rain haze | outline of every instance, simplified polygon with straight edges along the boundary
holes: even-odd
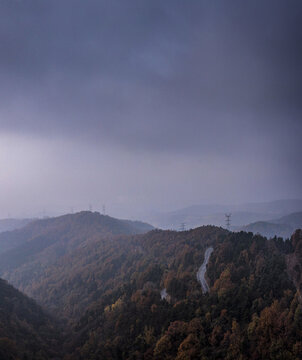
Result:
[[[128,218],[143,218],[143,214],[153,211],[165,211],[201,203],[237,203],[302,198],[301,138],[302,130],[302,4],[301,0],[241,1],[178,1],[112,0],[108,1],[76,0],[0,0],[0,216],[26,217],[70,212],[88,208],[90,203],[94,210],[101,210],[104,203],[110,215]]]

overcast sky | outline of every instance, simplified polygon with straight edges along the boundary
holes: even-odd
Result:
[[[125,217],[142,217],[145,212],[167,210],[200,203],[233,203],[291,198],[302,198],[302,64],[302,1],[298,0],[243,0],[106,0],[0,0],[0,216],[35,216],[42,213],[51,214],[87,209],[90,203],[96,211],[105,203],[109,214]]]

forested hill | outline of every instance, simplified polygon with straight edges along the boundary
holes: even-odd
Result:
[[[62,344],[62,340],[59,326],[54,320],[44,313],[40,307],[32,300],[28,298],[8,284],[4,280],[0,279],[0,360],[39,359],[39,360],[58,359],[63,357]]]
[[[279,236],[285,238],[289,238],[293,233],[295,229],[289,225],[288,224],[284,224],[274,223],[262,221],[258,221],[247,225],[240,228],[240,231],[252,232],[255,234],[260,234],[268,238],[271,238],[275,236]]]
[[[122,234],[135,234],[145,232],[153,226],[143,223],[116,219],[111,217],[89,212],[81,212],[76,214],[71,214],[58,217],[34,221],[24,228],[0,234],[0,274],[5,277],[5,273],[24,266],[22,269],[25,273],[37,270],[38,272],[47,265],[52,264],[61,257],[86,244],[101,238]]]
[[[183,233],[153,231],[137,239],[137,256],[123,259],[127,265],[124,278],[98,297],[74,328],[78,336],[74,338],[72,359],[86,359],[90,354],[94,354],[93,359],[148,359],[152,360],[215,359],[301,359],[302,349],[302,313],[299,295],[290,270],[286,265],[288,257],[297,256],[296,250],[301,250],[302,238],[298,231],[290,242],[275,238],[271,240],[249,233],[227,233],[215,227],[206,227]],[[204,251],[209,244],[214,247],[207,270],[207,277],[210,288],[210,293],[203,295],[195,274],[203,261]],[[161,299],[160,292],[165,287],[169,297]]]
[[[154,230],[146,234],[140,235],[98,236],[85,242],[80,246],[50,263],[50,250],[36,253],[26,257],[22,257],[23,262],[19,265],[15,261],[14,266],[8,267],[2,275],[14,285],[55,313],[70,320],[78,319],[83,313],[96,299],[110,291],[122,283],[127,283],[137,272],[142,274],[141,284],[148,283],[148,277],[144,280],[143,273],[145,269],[149,267],[160,274],[166,269],[170,268],[169,274],[172,280],[172,286],[179,287],[179,292],[187,283],[187,274],[180,272],[180,276],[175,278],[173,274],[179,271],[178,265],[183,262],[182,258],[186,259],[185,264],[189,266],[193,283],[199,289],[194,272],[200,265],[205,247],[216,242],[219,237],[228,232],[217,227],[208,226],[181,233],[173,231]]]
[[[25,226],[31,222],[35,220],[33,219],[19,219],[9,218],[7,219],[0,219],[0,233],[8,231],[10,231],[21,228]]]
[[[293,234],[295,230],[302,227],[302,212],[296,212],[298,213],[293,213],[286,216],[268,221],[258,221],[242,227],[238,230],[249,232],[250,231],[254,233],[259,233],[264,236],[268,237],[268,238],[276,236],[285,238],[289,238]]]
[[[43,242],[46,246],[51,245],[56,242],[71,240],[68,245],[74,247],[86,237],[105,235],[130,234],[137,234],[146,232],[154,229],[151,225],[139,221],[121,220],[103,215],[97,212],[83,211],[78,213],[65,215],[57,217],[37,220],[33,221],[25,227],[11,231],[0,233],[0,254],[24,244],[32,242],[39,244]],[[36,245],[40,248],[45,245]]]
[[[242,359],[301,359],[302,349],[302,311],[301,307],[302,233],[298,230],[290,240],[275,238],[269,240],[259,235],[243,232],[233,233],[211,225],[183,232],[155,230],[139,235],[98,236],[92,241],[88,241],[51,263],[25,263],[21,266],[7,271],[5,276],[16,283],[41,304],[59,317],[68,321],[71,329],[63,347],[66,356],[63,360],[106,359],[127,360],[142,359],[147,360]],[[206,276],[210,291],[204,294],[196,275],[204,259],[205,252],[210,246],[214,249],[209,260]]]

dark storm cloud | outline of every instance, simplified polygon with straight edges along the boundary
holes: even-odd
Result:
[[[297,0],[248,1],[176,1],[113,0],[107,1],[76,0],[32,1],[2,0],[0,4],[0,70],[1,112],[0,129],[4,131],[37,133],[54,136],[80,137],[88,141],[105,141],[137,150],[154,150],[213,153],[249,152],[259,146],[275,149],[281,142],[286,149],[280,156],[297,155],[301,149],[297,136],[301,133],[302,97],[302,2]]]

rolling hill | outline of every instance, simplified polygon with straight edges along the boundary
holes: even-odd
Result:
[[[294,229],[302,228],[302,212],[295,212],[297,213],[292,213],[283,217],[270,221],[277,224],[286,224],[290,226]]]
[[[25,226],[31,222],[35,220],[33,219],[14,219],[8,218],[10,219],[0,219],[0,233],[8,231],[10,231],[21,228]]]
[[[20,290],[32,296],[32,291],[27,290],[31,283],[44,283],[49,275],[61,258],[65,258],[81,249],[85,249],[91,243],[98,241],[111,242],[114,237],[123,234],[124,236],[134,234],[138,234],[153,228],[149,225],[144,223],[116,219],[96,213],[88,212],[80,212],[80,213],[61,216],[61,217],[38,220],[29,224],[24,228],[0,234],[0,275],[7,280]],[[74,263],[71,256],[70,264]]]
[[[161,213],[154,213],[146,217],[149,222],[162,229],[179,229],[181,223],[185,222],[187,228],[192,228],[205,225],[225,226],[225,213],[232,213],[232,225],[235,227],[241,227],[247,224],[260,221],[269,221],[295,212],[302,211],[302,200],[276,200],[278,201],[264,202],[260,203],[230,204],[225,205],[219,204],[204,204],[196,205],[173,211]]]
[[[67,319],[77,319],[95,299],[113,288],[118,283],[130,280],[131,274],[135,269],[132,265],[142,260],[139,272],[146,266],[153,263],[156,257],[163,265],[175,261],[176,252],[181,254],[184,249],[191,253],[190,258],[197,267],[201,260],[204,247],[215,242],[218,235],[226,232],[225,230],[213,227],[204,227],[188,233],[169,232],[154,230],[144,235],[115,235],[97,236],[93,238],[89,238],[79,246],[59,257],[51,257],[52,251],[48,247],[42,251],[34,251],[24,254],[23,246],[17,248],[0,256],[0,267],[2,276],[19,289],[36,300],[45,307]],[[21,251],[20,261],[16,261],[17,251]],[[151,249],[154,241],[157,245],[156,249]]]
[[[137,257],[129,257],[129,262],[125,259],[129,274],[122,278],[103,294],[99,293],[97,297],[74,326],[75,336],[72,343],[71,359],[77,360],[87,358],[91,353],[98,359],[148,359],[152,360],[175,359],[275,359],[279,358],[298,359],[302,349],[302,310],[300,300],[300,291],[293,282],[292,273],[287,265],[288,259],[296,256],[296,249],[301,247],[301,233],[297,233],[294,241],[270,240],[248,233],[228,233],[214,227],[205,227],[186,232],[154,231],[138,237],[135,242],[141,246],[137,251]],[[202,261],[205,250],[210,245],[214,247],[207,269],[207,277],[210,288],[210,293],[203,295],[196,277],[196,273]],[[169,297],[163,300],[160,295],[164,287]]]
[[[270,222],[262,221],[258,221],[242,227],[239,230],[256,233],[258,233],[269,238],[276,236],[285,238],[289,238],[293,234],[296,229],[302,228],[302,212],[293,213],[276,219],[268,221]]]
[[[36,237],[1,255],[1,265],[4,277],[34,298],[41,305],[68,325],[65,329],[65,339],[62,349],[65,356],[64,360],[105,359],[128,360],[133,359],[168,360],[199,359],[299,359],[302,348],[301,250],[302,232],[297,230],[291,240],[271,239],[245,232],[234,233],[214,226],[205,226],[182,232],[163,230],[153,230],[143,234],[134,234],[124,222],[118,222],[118,231],[112,231],[112,224],[117,228],[116,220],[100,218],[98,213],[80,213],[73,217],[59,218],[55,229],[46,221],[44,231],[38,232]],[[204,294],[197,276],[207,249],[212,247],[213,251],[210,257],[205,276],[210,291]],[[22,258],[19,263],[11,257],[13,264],[5,263],[5,255],[33,242],[27,253],[21,252]],[[128,234],[118,233],[128,228]],[[106,220],[107,226],[98,224]],[[65,249],[62,255],[59,245]],[[41,244],[52,244],[44,248]]]
[[[145,232],[154,228],[151,225],[137,221],[121,220],[102,215],[96,212],[83,211],[79,213],[33,221],[24,228],[11,231],[0,234],[0,254],[6,253],[2,260],[9,259],[6,263],[13,263],[12,258],[18,259],[22,262],[23,257],[30,256],[45,251],[49,250],[55,258],[63,255],[67,252],[79,246],[86,241],[96,237],[101,236],[124,234],[136,234]]]

